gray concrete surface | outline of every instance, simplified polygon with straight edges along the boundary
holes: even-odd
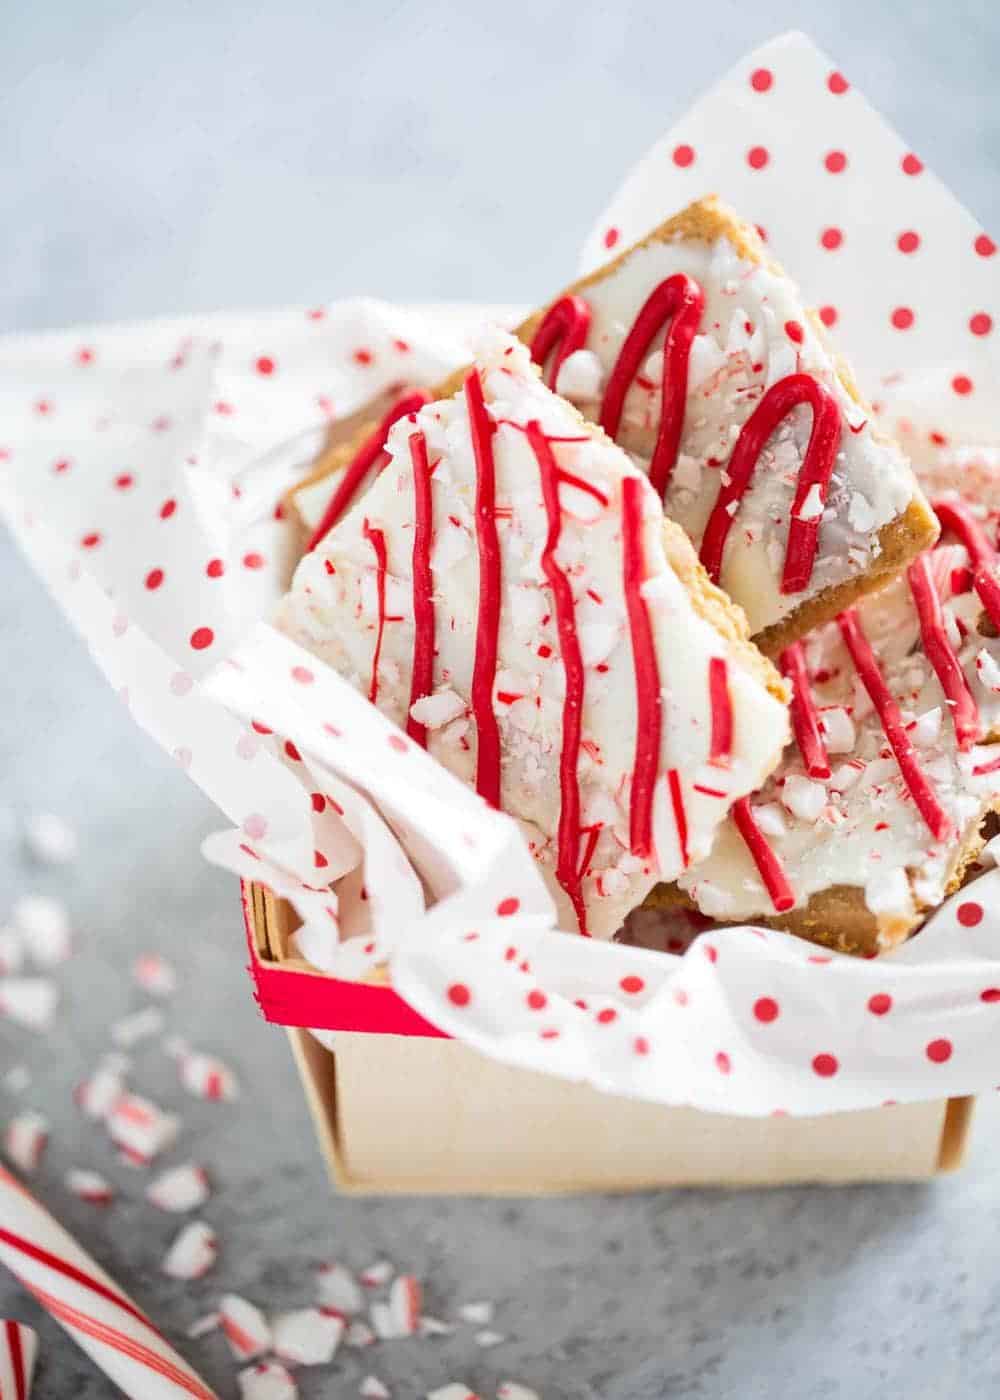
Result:
[[[300,1379],[304,1398],[356,1395],[359,1376],[374,1370],[403,1398],[458,1377],[491,1396],[500,1378],[519,1378],[549,1399],[689,1397],[966,1397],[1000,1390],[999,1104],[984,1103],[967,1173],[932,1186],[685,1194],[542,1202],[361,1202],[330,1199],[282,1035],[258,1021],[244,977],[239,914],[231,880],[199,862],[198,841],[216,822],[208,804],[132,726],[7,541],[1,539],[0,921],[15,894],[37,887],[65,895],[80,933],[81,953],[59,972],[65,1007],[56,1033],[39,1039],[0,1023],[0,1066],[24,1061],[34,1076],[26,1101],[52,1118],[53,1138],[38,1191],[175,1336],[227,1286],[273,1306],[307,1298],[311,1263],[334,1255],[359,1268],[382,1252],[426,1279],[429,1311],[445,1313],[460,1299],[495,1298],[506,1345],[480,1353],[467,1332],[439,1344],[395,1342]],[[94,3],[10,7],[0,48],[0,327],[21,329],[173,311],[309,302],[360,290],[415,300],[443,296],[527,301],[562,276],[589,218],[629,158],[712,77],[760,38],[792,23],[812,31],[992,228],[1000,227],[1000,106],[994,96],[1000,13],[994,3],[787,2],[690,4],[418,4]],[[122,971],[146,947],[165,951],[183,971],[172,1028],[233,1062],[245,1088],[236,1107],[184,1100],[156,1047],[136,1052],[136,1086],[184,1111],[184,1135],[169,1160],[203,1160],[217,1184],[204,1215],[221,1230],[223,1254],[216,1276],[196,1285],[169,1284],[157,1268],[177,1222],[141,1204],[142,1174],[117,1166],[100,1134],[82,1126],[68,1091],[106,1043],[108,1021],[143,1002]],[[5,1276],[0,1278],[0,1312],[36,1323],[43,1337],[39,1400],[107,1397],[112,1389]],[[64,813],[80,828],[84,857],[69,873],[33,868],[17,841],[17,818],[38,806]],[[104,1215],[70,1199],[61,1182],[67,1166],[91,1165],[116,1179],[122,1198]],[[182,1344],[225,1398],[235,1395],[234,1369],[218,1339]],[[532,207],[563,210],[539,240]],[[0,1121],[15,1102],[0,1090]]]

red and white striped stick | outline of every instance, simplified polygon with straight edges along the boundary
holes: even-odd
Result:
[[[0,1259],[120,1389],[135,1400],[177,1400],[181,1397],[209,1400],[218,1398],[177,1354],[132,1301],[6,1169],[0,1166]]]
[[[36,1332],[28,1326],[11,1320],[0,1319],[0,1400],[28,1400],[30,1392],[38,1343]]]

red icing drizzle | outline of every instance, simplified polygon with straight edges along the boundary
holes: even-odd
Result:
[[[591,308],[584,298],[568,294],[551,306],[537,328],[530,345],[530,354],[533,361],[542,367],[555,348],[556,352],[546,383],[555,390],[560,368],[567,357],[585,346],[591,318]]]
[[[373,652],[370,683],[368,695],[369,701],[374,704],[378,694],[378,674],[386,615],[385,604],[387,561],[387,552],[384,532],[380,528],[372,527],[366,516],[363,523],[363,536],[371,543],[376,559],[376,570],[378,618],[375,647]]]
[[[994,625],[1000,628],[1000,586],[995,573],[996,555],[981,527],[964,504],[957,501],[942,500],[934,503],[933,508],[944,530],[950,531],[959,538],[969,554],[973,572],[973,585],[987,613]]]
[[[945,841],[951,833],[951,823],[939,803],[929,782],[918,763],[897,703],[886,685],[855,609],[850,609],[839,615],[837,621],[860,678],[877,712],[907,788],[932,835],[938,841]]]
[[[387,436],[396,421],[416,411],[431,400],[430,394],[421,388],[407,392],[395,402],[372,432],[365,440],[354,457],[341,473],[337,486],[320,522],[309,541],[307,552],[313,550],[339,521],[351,504],[361,484],[370,471],[378,464],[383,453]]]
[[[809,374],[793,374],[771,386],[742,427],[725,471],[728,479],[721,486],[703,535],[700,558],[713,582],[718,582],[725,543],[739,503],[748,487],[762,451],[782,420],[800,404],[808,404],[813,410],[812,429],[793,498],[781,588],[783,594],[799,592],[809,584],[818,543],[820,515],[805,521],[798,516],[813,485],[818,486],[822,501],[825,497],[840,440],[840,410],[830,392]]]
[[[548,528],[541,556],[541,566],[552,593],[565,679],[562,721],[563,729],[560,762],[560,811],[556,876],[573,905],[580,933],[587,935],[586,910],[581,890],[579,761],[584,691],[584,668],[575,621],[575,607],[571,583],[556,558],[560,538],[562,513],[559,498],[559,469],[552,450],[537,420],[527,424],[527,438],[538,463]]]
[[[612,439],[617,436],[628,388],[638,373],[656,335],[670,321],[663,343],[660,422],[654,451],[649,467],[649,479],[661,497],[666,489],[675,464],[684,417],[690,348],[698,327],[704,305],[704,293],[699,284],[685,274],[677,273],[656,286],[641,308],[624,341],[608,380],[601,411],[600,424]]]
[[[487,413],[479,374],[473,369],[466,377],[464,386],[476,467],[475,519],[479,559],[479,595],[475,652],[471,692],[472,707],[477,727],[476,790],[494,808],[501,808],[501,758],[499,730],[493,707],[493,689],[496,675],[501,603],[501,560],[495,513],[495,469],[492,441],[494,427]]]
[[[728,768],[731,764],[733,736],[733,711],[728,679],[728,667],[726,659],[721,657],[711,657],[709,664],[709,696],[711,715],[711,733],[709,763],[715,767]]]
[[[629,476],[622,481],[622,518],[623,582],[635,671],[637,713],[636,740],[631,783],[630,814],[630,848],[633,854],[645,859],[652,854],[652,807],[660,753],[662,712],[660,676],[647,605],[640,593],[646,573],[642,541],[644,483],[640,478]]]
[[[427,727],[413,719],[410,710],[416,701],[430,694],[433,688],[433,673],[435,634],[435,616],[430,556],[433,533],[431,470],[428,461],[426,438],[422,432],[415,432],[409,436],[409,447],[413,472],[415,515],[412,560],[412,601],[414,620],[414,641],[410,695],[406,732],[420,746],[427,748]]]
[[[780,861],[756,823],[748,797],[743,797],[732,806],[732,815],[736,826],[756,865],[776,911],[780,913],[789,910],[795,904],[795,897]]]
[[[908,582],[919,619],[924,649],[937,675],[951,712],[959,749],[968,750],[979,738],[979,717],[977,705],[968,685],[965,675],[947,635],[940,598],[935,586],[928,554],[922,554],[908,568]]]
[[[794,734],[809,777],[815,779],[830,778],[831,770],[823,738],[818,714],[813,700],[803,646],[798,641],[781,652],[780,667],[783,674],[792,684],[790,711]]]

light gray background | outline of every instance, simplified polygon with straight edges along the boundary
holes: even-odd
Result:
[[[243,973],[240,920],[232,880],[200,863],[198,840],[217,823],[207,803],[133,727],[8,543],[0,539],[2,680],[0,719],[0,907],[27,888],[53,889],[69,898],[85,949],[61,974],[66,1011],[57,1034],[38,1041],[0,1025],[0,1064],[28,1061],[36,1079],[26,1100],[52,1117],[54,1138],[38,1189],[176,1337],[225,1285],[271,1305],[306,1298],[310,1263],[335,1254],[358,1268],[382,1252],[426,1279],[431,1312],[475,1296],[503,1299],[496,1323],[512,1342],[481,1354],[466,1336],[440,1345],[396,1343],[301,1379],[304,1397],[353,1395],[363,1370],[376,1369],[402,1398],[458,1377],[492,1395],[498,1378],[513,1375],[552,1397],[868,1397],[906,1393],[912,1400],[992,1394],[1000,1384],[999,1105],[984,1103],[966,1175],[929,1187],[674,1194],[562,1202],[354,1202],[330,1200],[281,1033],[258,1021]],[[715,3],[349,3],[7,2],[0,24],[0,327],[24,329],[159,313],[314,302],[349,293],[530,302],[567,276],[583,231],[626,165],[702,88],[756,42],[791,24],[810,30],[989,227],[1000,228],[1000,106],[995,95],[1000,16],[995,0]],[[108,1021],[140,1003],[121,970],[148,946],[170,953],[185,973],[174,1028],[231,1059],[246,1086],[238,1108],[184,1103],[185,1135],[174,1157],[204,1160],[218,1184],[205,1216],[221,1229],[224,1257],[215,1278],[189,1287],[160,1280],[156,1265],[177,1224],[142,1207],[139,1175],[115,1166],[98,1133],[81,1125],[69,1089],[106,1043]],[[44,1339],[39,1398],[108,1396],[110,1388],[5,1277],[0,1279],[0,1313],[35,1322]],[[17,844],[17,815],[43,805],[79,823],[86,859],[67,876],[32,869]],[[68,1165],[94,1165],[119,1181],[124,1199],[103,1216],[69,1199],[60,1181]],[[181,1101],[161,1055],[153,1048],[138,1056],[137,1084],[178,1106]],[[210,1339],[188,1349],[225,1398],[236,1393],[224,1347]]]

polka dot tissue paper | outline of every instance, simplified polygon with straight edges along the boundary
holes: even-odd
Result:
[[[268,624],[301,546],[280,502],[309,465],[329,428],[397,384],[431,385],[468,359],[471,334],[494,308],[408,310],[361,299],[314,309],[6,338],[0,342],[1,506],[8,525],[130,712],[222,810],[231,825],[205,842],[208,859],[289,899],[302,920],[297,951],[319,970],[358,982],[387,966],[395,990],[433,1024],[493,1058],[651,1100],[746,1115],[807,1114],[972,1093],[1000,1083],[1000,872],[991,863],[898,951],[873,961],[834,954],[769,928],[692,929],[682,917],[673,935],[657,915],[658,948],[600,942],[557,930],[553,904],[515,823],[484,804],[338,676]],[[758,49],[692,108],[631,172],[588,238],[582,262],[589,269],[691,200],[714,190],[756,222],[853,361],[865,388],[915,457],[931,469],[941,453],[972,450],[987,478],[999,443],[995,335],[995,244],[808,39],[790,34]]]

